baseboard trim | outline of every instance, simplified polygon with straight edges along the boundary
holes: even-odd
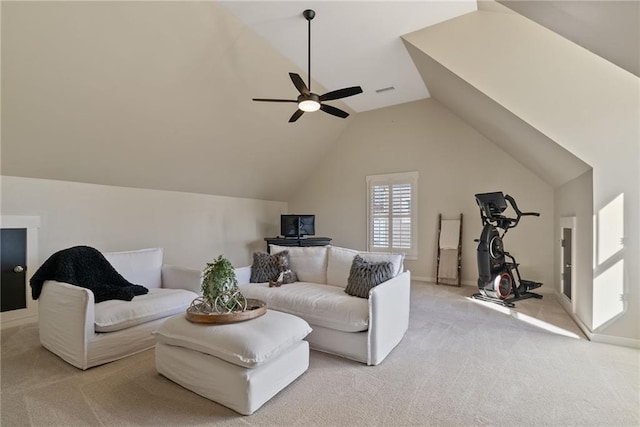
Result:
[[[436,279],[435,277],[413,276],[410,278],[415,281],[430,283],[434,284],[436,283]],[[465,280],[461,280],[461,285],[466,286],[471,286],[475,287],[477,284],[473,281]]]
[[[4,329],[29,323],[37,322],[38,318],[37,314],[27,316],[9,320],[0,320],[0,329]]]
[[[596,342],[626,347],[637,349],[640,349],[640,340],[628,338],[612,336],[594,333],[592,333],[591,341]]]
[[[558,291],[554,290],[555,295],[557,299],[561,304],[561,305],[590,341],[632,348],[636,349],[640,349],[640,340],[606,335],[592,332],[584,323],[584,322],[572,312],[570,303],[567,301],[565,296]]]

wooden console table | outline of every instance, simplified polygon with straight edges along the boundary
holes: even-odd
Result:
[[[270,252],[269,245],[290,246],[304,247],[311,246],[324,246],[329,245],[332,239],[325,237],[314,237],[302,238],[298,239],[294,238],[270,237],[272,238],[263,238],[267,243],[267,251]]]

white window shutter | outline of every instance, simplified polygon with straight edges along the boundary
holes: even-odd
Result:
[[[368,190],[368,220],[369,226],[368,241],[369,251],[382,251],[403,252],[409,257],[417,257],[417,221],[416,204],[417,184],[417,171],[408,173],[367,176]]]
[[[388,185],[380,185],[374,184],[370,186],[370,226],[371,246],[375,248],[388,248],[390,243],[389,235],[390,227],[389,223],[390,203],[389,197],[390,193],[390,189]]]

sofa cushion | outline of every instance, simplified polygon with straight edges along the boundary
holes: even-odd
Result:
[[[368,298],[370,290],[376,286],[388,280],[393,277],[393,266],[390,261],[372,262],[367,261],[357,254],[353,261],[348,281],[347,287],[343,290],[347,294],[361,298]]]
[[[275,245],[270,245],[270,252],[273,254],[287,250],[289,255],[291,270],[297,274],[298,280],[305,282],[309,282],[323,284],[327,284],[327,247],[322,246],[308,247],[287,247]]]
[[[134,297],[131,301],[110,300],[95,304],[94,308],[95,316],[95,332],[112,332],[121,330],[158,319],[184,312],[198,295],[193,292],[181,289],[170,289],[154,288],[149,290],[148,294]]]
[[[298,282],[292,285],[274,288],[265,283],[261,284],[247,284],[239,286],[241,293],[248,298],[255,298],[265,301],[270,309],[286,312],[302,318],[312,325],[320,326],[336,330],[348,332],[355,332],[367,330],[369,322],[369,313],[368,300],[354,297],[344,294],[344,288],[323,284],[304,282]]]
[[[112,252],[103,254],[115,269],[119,273],[130,282],[141,285],[147,288],[161,288],[161,272],[163,260],[163,248],[152,248],[132,251]]]
[[[404,254],[400,253],[372,252],[361,252],[351,249],[334,246],[328,247],[327,278],[327,284],[344,288],[347,286],[348,281],[353,261],[356,255],[360,255],[364,259],[370,262],[377,262],[388,261],[393,264],[393,277],[399,274],[403,271],[403,266]]]
[[[405,257],[404,253],[376,252],[359,252],[359,255],[365,260],[369,262],[383,262],[390,261],[393,267],[392,272],[392,277],[396,276],[403,272],[404,268],[403,262]]]
[[[242,367],[252,368],[266,362],[305,338],[312,330],[307,322],[297,317],[268,309],[264,315],[249,321],[220,325],[199,324],[189,322],[185,316],[176,316],[164,322],[155,334],[157,341],[166,344],[185,348],[213,356]]]
[[[327,284],[344,288],[346,287],[349,274],[354,257],[358,254],[358,251],[350,249],[333,246],[328,248],[327,277]]]

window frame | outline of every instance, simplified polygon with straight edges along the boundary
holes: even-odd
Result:
[[[418,256],[418,243],[417,238],[418,220],[418,205],[417,201],[418,171],[410,172],[370,175],[366,176],[367,206],[367,247],[369,252],[400,252],[405,254],[405,259],[415,260]],[[393,185],[409,184],[411,189],[410,210],[409,216],[411,229],[410,232],[410,248],[397,248],[393,246],[393,218],[406,218],[406,215],[395,215],[392,208],[393,204]],[[373,246],[373,222],[374,216],[372,206],[372,191],[374,186],[387,186],[389,189],[389,195],[388,224],[389,229],[387,237],[389,242],[387,247]]]

